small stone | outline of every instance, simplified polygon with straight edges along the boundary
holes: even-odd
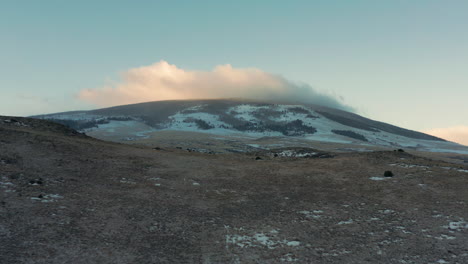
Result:
[[[391,172],[393,171],[385,171],[384,173],[384,177],[392,177],[395,175]]]

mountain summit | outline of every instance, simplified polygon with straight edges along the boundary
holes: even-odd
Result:
[[[373,120],[345,111],[317,105],[263,102],[237,99],[222,99],[218,100],[198,100],[160,101],[118,106],[88,111],[78,111],[35,116],[39,118],[52,120],[66,125],[99,138],[117,141],[135,141],[150,138],[152,133],[166,131],[200,132],[218,135],[234,135],[252,138],[277,137],[303,140],[367,146],[379,146],[397,148],[409,148],[426,151],[447,152],[460,152],[460,145],[429,135]]]

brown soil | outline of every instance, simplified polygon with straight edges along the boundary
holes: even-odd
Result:
[[[258,154],[203,154],[167,147],[157,150],[147,147],[106,142],[90,138],[50,122],[19,118],[0,117],[0,263],[438,263],[468,263],[468,190],[468,167],[439,160],[432,153],[430,159],[405,152],[383,151],[360,153],[332,153],[334,158],[294,158],[274,157],[265,152]],[[394,177],[382,177],[386,170],[393,171]]]

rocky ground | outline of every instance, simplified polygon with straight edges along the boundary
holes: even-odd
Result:
[[[53,123],[31,119],[0,117],[0,263],[468,263],[468,166],[396,151],[334,153],[309,150],[320,155],[303,156],[304,150],[263,151],[252,154],[212,154],[167,147],[157,149],[100,141]],[[383,177],[385,171],[392,171],[394,177]]]

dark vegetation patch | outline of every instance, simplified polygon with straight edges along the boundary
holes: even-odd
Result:
[[[17,155],[10,155],[0,154],[0,165],[3,164],[17,164],[21,159],[22,158]]]
[[[105,124],[109,123],[109,121],[105,119],[95,120],[73,120],[53,119],[47,119],[53,122],[61,124],[73,129],[77,130],[81,130],[91,128],[98,127],[99,124]]]
[[[440,138],[419,132],[406,129],[385,123],[365,118],[355,114],[342,111],[338,110],[329,110],[329,111],[316,111],[329,119],[339,123],[345,125],[369,131],[376,132],[384,131],[390,133],[410,138],[426,140],[445,141],[445,140]],[[335,113],[330,113],[330,111],[333,111]],[[338,113],[340,114],[333,114]]]
[[[195,118],[187,118],[182,122],[189,123],[195,123],[198,128],[204,130],[205,130],[216,128],[211,124],[210,124],[204,120]]]
[[[101,124],[107,124],[111,121],[130,121],[135,119],[131,117],[122,117],[116,116],[114,117],[109,117],[93,120],[75,120],[55,119],[53,118],[48,120],[56,123],[64,125],[68,127],[76,130],[80,130],[97,127]]]
[[[367,142],[369,140],[362,135],[352,131],[342,130],[332,130],[333,133],[344,136],[359,140]]]
[[[231,128],[244,132],[250,131],[255,132],[279,132],[286,136],[302,136],[306,134],[312,134],[316,132],[316,128],[303,124],[302,120],[296,120],[289,122],[262,121],[258,123],[254,122],[245,121],[237,119],[233,122],[227,123],[233,126]]]
[[[433,136],[419,132],[406,129],[395,126],[381,122],[370,120],[371,124],[372,122],[374,126],[375,127],[383,131],[394,134],[404,136],[410,138],[426,140],[441,141],[446,141],[446,140]]]
[[[310,114],[310,111],[302,107],[290,107],[292,108],[288,108],[288,111],[298,114]]]
[[[287,123],[281,123],[269,124],[265,125],[265,128],[270,129],[268,130],[280,132],[284,135],[289,136],[301,136],[307,134],[312,134],[316,132],[316,129],[313,127],[305,125],[302,120],[297,119],[297,120],[292,121]]]
[[[255,117],[261,120],[266,120],[275,118],[279,118],[284,114],[287,112],[283,111],[278,111],[274,109],[270,108],[260,108],[251,114]]]
[[[215,128],[214,127],[214,126],[210,124],[209,125],[206,121],[199,119],[197,119],[194,121],[198,128],[201,129],[206,130]]]
[[[186,109],[180,112],[183,114],[190,114],[199,113],[200,111],[196,109]]]
[[[380,132],[380,131],[369,125],[362,122],[341,116],[326,112],[320,111],[316,111],[320,114],[331,120],[344,125],[356,128],[373,132]]]

